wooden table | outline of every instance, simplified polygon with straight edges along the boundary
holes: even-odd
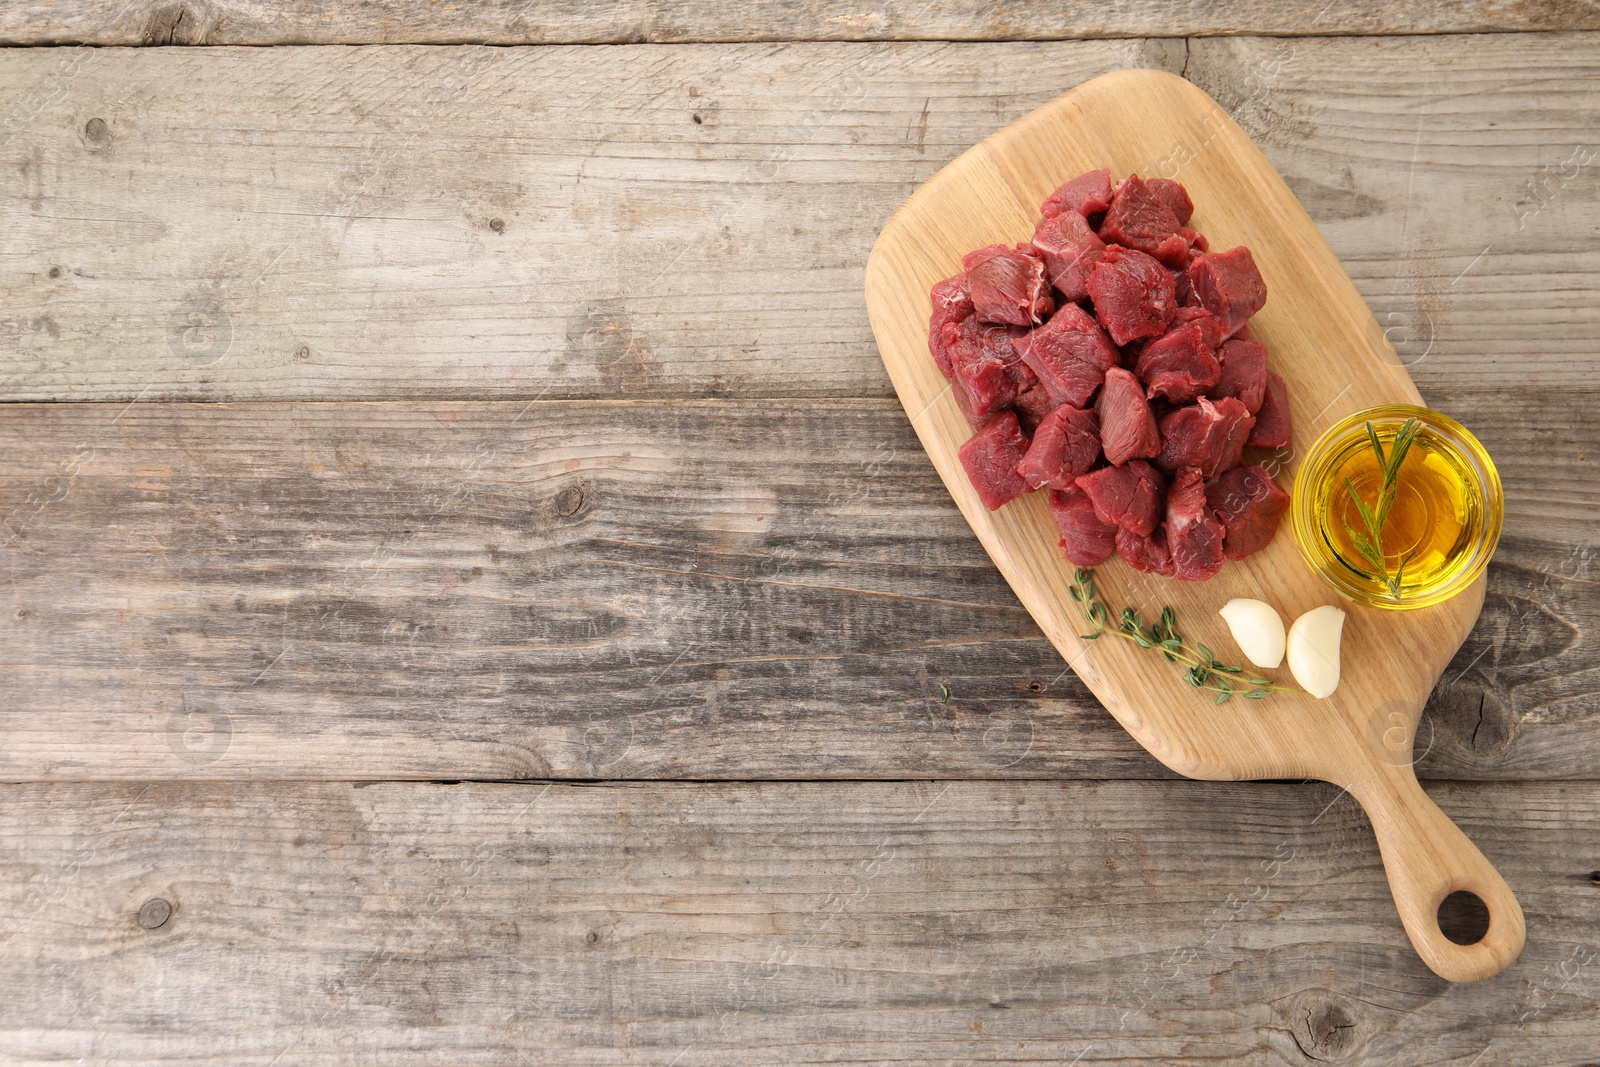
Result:
[[[1600,662],[1595,538],[1600,447],[1600,13],[1593,4],[1089,3],[720,4],[495,0],[471,6],[194,0],[22,1],[0,8],[1,43],[0,83],[0,456],[0,1062],[323,1064],[1278,1063],[1548,1065],[1600,1062]],[[894,206],[963,148],[1091,75],[1138,64],[1180,72],[1217,98],[1261,144],[1335,246],[1430,403],[1478,432],[1502,466],[1509,511],[1482,618],[1431,699],[1416,747],[1428,790],[1507,876],[1528,915],[1528,949],[1498,980],[1454,987],[1430,974],[1405,941],[1364,816],[1331,786],[1293,783],[1210,785],[1174,779],[1112,723],[1038,633],[960,520],[891,396],[859,292],[866,250]]]

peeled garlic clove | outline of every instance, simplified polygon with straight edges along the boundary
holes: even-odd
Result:
[[[1264,668],[1278,668],[1282,662],[1285,650],[1285,630],[1281,617],[1271,606],[1259,600],[1235,597],[1218,611],[1228,625],[1231,633],[1246,658],[1256,666]]]
[[[1345,612],[1335,606],[1327,605],[1309,611],[1299,617],[1288,630],[1287,655],[1289,668],[1297,682],[1313,697],[1325,698],[1334,692],[1340,680],[1340,648]]]

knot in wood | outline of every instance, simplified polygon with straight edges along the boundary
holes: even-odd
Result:
[[[585,487],[581,483],[563,488],[556,496],[554,500],[554,509],[559,516],[566,517],[572,517],[582,511],[588,502],[589,497]]]
[[[1279,1002],[1278,1009],[1293,1040],[1307,1060],[1318,1062],[1343,1062],[1355,1056],[1366,1042],[1368,1029],[1359,1022],[1354,1009],[1345,998],[1328,989],[1306,989]]]
[[[141,927],[149,930],[153,930],[161,927],[169,921],[173,910],[170,902],[164,898],[157,897],[149,899],[140,907],[138,914],[138,921]]]
[[[108,123],[103,118],[95,117],[87,121],[84,128],[84,139],[91,149],[103,149],[110,144],[112,137]]]

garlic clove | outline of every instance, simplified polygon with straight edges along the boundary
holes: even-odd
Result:
[[[1218,611],[1228,625],[1232,636],[1247,659],[1258,668],[1278,668],[1284,657],[1286,640],[1284,624],[1276,610],[1263,601],[1245,598],[1233,598]]]
[[[1335,606],[1325,605],[1302,614],[1290,627],[1287,638],[1287,655],[1289,668],[1297,682],[1313,697],[1326,698],[1334,692],[1340,681],[1340,649],[1345,612]]]

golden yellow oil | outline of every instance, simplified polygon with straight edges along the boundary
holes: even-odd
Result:
[[[1382,486],[1382,470],[1367,434],[1367,422],[1352,416],[1316,444],[1296,479],[1296,532],[1309,561],[1342,592],[1380,607],[1409,607],[1438,602],[1471,583],[1486,564],[1499,536],[1501,501],[1498,477],[1483,447],[1458,424],[1430,411],[1397,407],[1364,412],[1388,455],[1406,414],[1426,415],[1400,469],[1394,502],[1380,533],[1388,576],[1402,575],[1398,600],[1349,533],[1366,530],[1348,485],[1375,511]]]
[[[1386,568],[1390,576],[1401,574],[1401,597],[1419,595],[1452,581],[1470,561],[1470,548],[1481,535],[1484,522],[1483,495],[1475,471],[1451,449],[1442,448],[1437,437],[1424,430],[1419,433],[1401,464],[1394,503],[1380,532]],[[1377,458],[1363,432],[1361,438],[1331,467],[1326,488],[1318,492],[1321,504],[1319,521],[1340,563],[1377,595],[1388,595],[1388,587],[1350,537],[1349,530],[1364,531],[1361,515],[1346,485],[1346,479],[1369,507],[1377,506],[1383,479]],[[1386,452],[1392,447],[1393,429],[1378,433]]]

